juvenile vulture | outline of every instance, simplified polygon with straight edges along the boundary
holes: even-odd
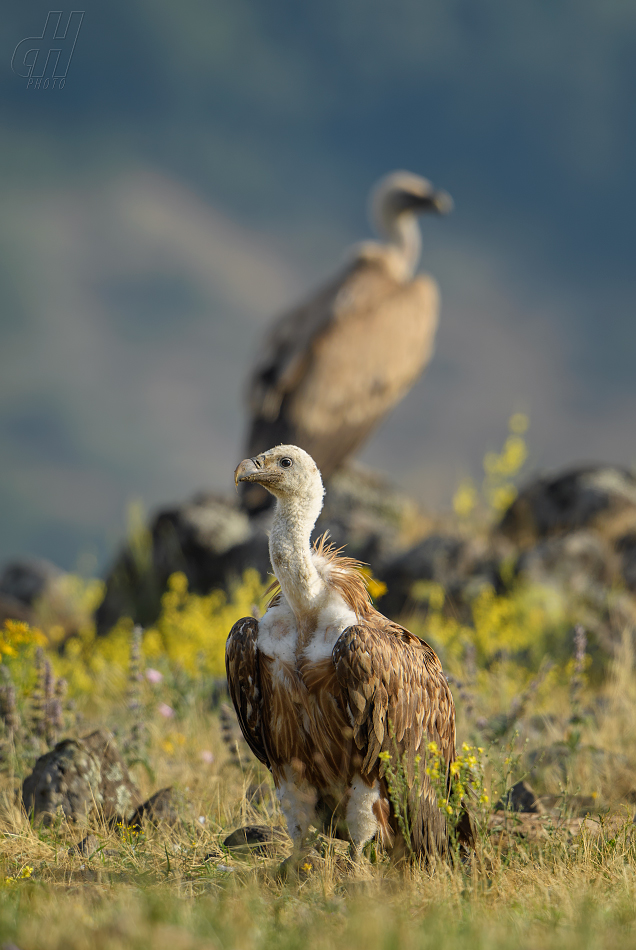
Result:
[[[387,752],[395,769],[398,759],[404,763],[409,791],[408,817],[414,854],[426,856],[445,852],[449,835],[438,798],[425,771],[428,743],[436,742],[448,776],[455,753],[455,707],[439,658],[426,643],[379,613],[370,602],[359,562],[342,556],[322,538],[311,548],[310,535],[322,507],[324,491],[320,473],[313,459],[298,446],[281,445],[240,463],[235,472],[235,483],[260,484],[277,499],[269,543],[271,562],[278,582],[267,610],[260,621],[250,617],[239,620],[230,631],[226,647],[226,666],[229,689],[243,735],[255,755],[272,772],[278,798],[298,855],[310,824],[348,837],[356,854],[375,835],[393,853],[404,854],[405,842],[391,801],[385,769]]]
[[[393,172],[379,181],[371,193],[370,207],[373,224],[384,242],[369,241],[356,245],[344,269],[305,303],[280,317],[271,328],[250,377],[248,390],[251,424],[246,451],[253,457],[276,443],[296,443],[312,455],[326,480],[347,457],[358,449],[378,422],[409,390],[431,358],[438,319],[439,296],[436,282],[429,276],[414,276],[420,254],[421,241],[417,215],[427,212],[446,213],[453,207],[448,194],[434,189],[428,180],[407,172]],[[272,501],[262,487],[251,485],[242,490],[244,506],[254,514]]]

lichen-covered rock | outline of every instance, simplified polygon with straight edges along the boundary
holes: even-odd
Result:
[[[616,552],[620,559],[621,565],[621,572],[625,585],[632,593],[636,594],[636,531],[625,534],[617,541],[615,547]]]
[[[25,810],[36,819],[49,823],[60,812],[71,822],[82,823],[95,808],[100,810],[106,819],[128,821],[141,801],[138,790],[132,781],[115,745],[113,735],[106,730],[100,730],[80,739],[65,739],[37,760],[31,774],[24,780],[22,793]]]
[[[170,786],[159,790],[137,808],[129,823],[131,827],[140,828],[145,820],[155,825],[163,824],[174,827],[181,821],[192,817],[190,807],[174,788]]]
[[[68,849],[68,854],[72,856],[78,854],[85,857],[89,857],[100,847],[100,842],[97,836],[93,834],[88,834],[80,841]]]
[[[53,585],[64,575],[63,571],[50,562],[44,559],[30,558],[32,559],[17,560],[6,564],[0,575],[0,594],[6,595],[29,607],[33,606],[36,601]]]
[[[84,822],[95,806],[102,806],[100,787],[101,770],[99,760],[81,740],[66,739],[57,744],[55,748],[38,759],[31,774],[24,780],[22,793],[24,806],[28,814],[47,823],[51,822],[59,812],[68,820],[74,822]]]
[[[520,491],[517,497],[504,514],[498,530],[520,547],[528,547],[545,537],[591,527],[610,540],[615,540],[636,529],[636,476],[626,469],[604,465],[589,465],[537,478]]]
[[[519,813],[541,814],[545,814],[545,809],[535,792],[527,781],[522,780],[518,782],[508,790],[504,798],[495,804],[495,810],[506,810]]]
[[[501,586],[500,563],[508,553],[506,544],[493,542],[486,538],[467,539],[451,534],[433,533],[407,551],[400,554],[388,564],[381,575],[389,590],[380,603],[382,611],[395,618],[406,610],[411,612],[419,606],[424,607],[428,600],[418,593],[417,584],[423,581],[438,584],[443,588],[447,603],[453,605],[454,614],[467,623],[470,619],[469,604],[486,587],[491,587],[498,591]]]
[[[82,738],[83,743],[95,756],[100,764],[100,780],[99,787],[101,798],[101,809],[106,820],[119,819],[128,821],[141,802],[139,791],[132,779],[117,747],[113,734],[102,728]]]
[[[25,622],[33,625],[35,621],[35,616],[33,610],[15,597],[0,592],[0,628],[2,628],[6,620],[12,620]]]
[[[529,582],[546,586],[558,586],[574,593],[589,596],[595,592],[602,592],[620,578],[620,564],[610,544],[597,534],[588,530],[578,530],[567,534],[542,540],[529,550],[522,552],[516,564],[516,572]]]
[[[289,837],[280,829],[264,825],[248,825],[237,829],[224,839],[223,844],[228,849],[241,853],[251,853],[272,856],[289,846]]]
[[[127,546],[120,552],[106,580],[106,595],[96,614],[97,632],[106,634],[122,615],[131,616],[138,624],[147,625],[155,620],[160,610],[161,598],[171,574],[178,571],[185,573],[190,590],[199,594],[208,593],[211,589],[226,587],[230,581],[240,577],[246,567],[254,566],[266,574],[269,562],[266,537],[259,538],[245,513],[239,509],[236,499],[201,493],[183,504],[159,511],[150,525],[147,550],[133,550]]]
[[[440,584],[447,593],[457,586],[465,542],[456,536],[433,533],[409,550],[398,555],[384,570],[382,577],[388,588],[387,594],[383,597],[382,609],[395,616],[403,610],[411,597],[413,585],[420,581],[432,581]]]

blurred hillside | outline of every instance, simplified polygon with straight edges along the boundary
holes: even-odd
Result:
[[[137,496],[149,507],[205,487],[230,491],[230,473],[241,454],[243,377],[269,317],[332,271],[348,244],[366,235],[365,201],[374,178],[396,166],[422,172],[454,196],[457,211],[446,221],[425,221],[423,266],[438,276],[443,299],[437,355],[426,376],[371,441],[362,458],[431,506],[446,506],[461,474],[479,469],[483,451],[499,443],[510,411],[521,409],[532,415],[533,466],[544,468],[592,458],[628,464],[636,462],[636,400],[633,242],[636,61],[636,7],[623,1],[509,5],[500,0],[417,3],[401,0],[388,7],[353,0],[306,5],[277,2],[96,3],[87,9],[64,89],[34,90],[10,70],[13,51],[20,39],[41,33],[49,7],[42,3],[5,3],[0,48],[0,459],[0,560],[19,554],[44,555],[69,568],[83,551],[103,560],[123,531],[126,502]]]

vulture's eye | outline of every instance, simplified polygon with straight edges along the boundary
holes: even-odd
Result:
[[[288,457],[284,457],[279,460],[279,465],[284,468],[288,468],[292,467],[293,463],[292,459]]]

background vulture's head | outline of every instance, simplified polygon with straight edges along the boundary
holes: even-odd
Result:
[[[430,181],[418,175],[405,171],[395,171],[383,177],[373,189],[370,198],[370,216],[372,224],[380,234],[391,236],[396,219],[406,213],[415,215],[428,212],[446,214],[452,210],[453,204],[451,197],[446,192],[434,188]]]

